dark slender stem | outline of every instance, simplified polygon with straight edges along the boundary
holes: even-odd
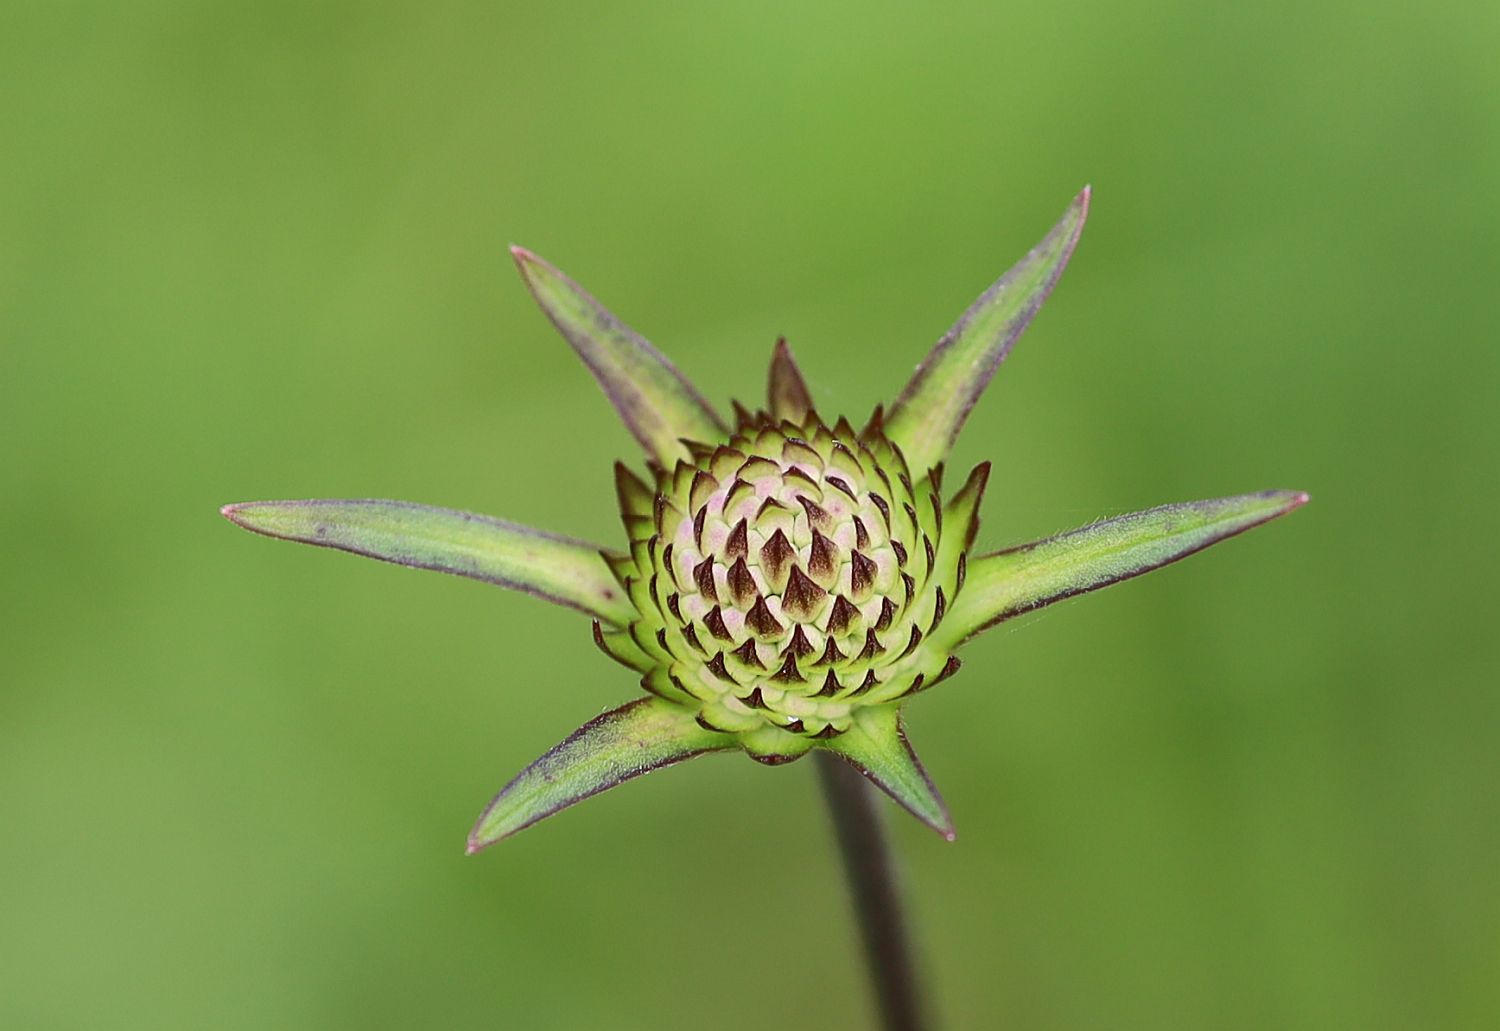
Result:
[[[922,1031],[925,1025],[911,942],[904,918],[892,853],[884,831],[878,793],[859,771],[829,752],[818,750],[814,756],[839,843],[882,1021],[884,1031]]]

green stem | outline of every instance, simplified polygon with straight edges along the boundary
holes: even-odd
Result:
[[[903,913],[892,853],[884,831],[877,791],[857,770],[831,753],[819,749],[814,755],[842,855],[846,875],[863,940],[868,966],[884,1031],[921,1031],[925,1026],[910,936]]]

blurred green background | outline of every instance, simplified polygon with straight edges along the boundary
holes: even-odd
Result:
[[[788,334],[827,414],[866,415],[981,289],[1037,241],[1085,181],[1096,187],[1092,219],[1069,273],[968,424],[955,463],[996,460],[981,544],[999,546],[1161,502],[1282,486],[1312,491],[1310,508],[1177,567],[1011,624],[970,647],[962,677],[911,708],[910,731],[957,816],[958,844],[895,821],[935,992],[950,1028],[1492,1028],[1500,1005],[1500,726],[1494,622],[1500,242],[1500,10],[1494,3],[715,4],[22,3],[3,14],[0,70],[0,476],[0,1026],[18,1028],[855,1028],[869,1014],[841,887],[809,764],[768,771],[740,758],[704,759],[606,794],[474,859],[462,856],[465,831],[494,790],[568,730],[635,691],[575,614],[484,586],[251,538],[217,517],[218,504],[265,497],[388,496],[463,507],[615,543],[609,464],[636,451],[584,370],[531,304],[503,249],[515,240],[558,262],[669,353],[717,401],[757,399],[774,336]]]

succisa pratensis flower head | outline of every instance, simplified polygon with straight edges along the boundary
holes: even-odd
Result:
[[[974,552],[989,463],[981,463],[950,491],[944,463],[970,410],[1056,283],[1077,244],[1090,201],[1085,188],[1046,237],[971,306],[929,352],[895,402],[856,424],[822,417],[784,339],[773,349],[766,405],[753,412],[736,403],[728,424],[670,361],[555,267],[521,247],[511,251],[539,305],[591,371],[646,454],[644,477],[617,462],[615,487],[627,544],[617,551],[474,514],[389,500],[262,501],[224,507],[224,515],[249,530],[520,589],[587,614],[597,647],[637,676],[644,695],[585,724],[514,778],[487,808],[468,839],[473,852],[582,799],[656,768],[710,752],[740,750],[766,765],[787,763],[818,747],[836,753],[939,834],[954,837],[949,812],[905,738],[903,706],[958,673],[961,644],[1007,618],[1147,572],[1292,510],[1308,500],[1300,491],[1270,491],[1155,508],[1000,551]]]

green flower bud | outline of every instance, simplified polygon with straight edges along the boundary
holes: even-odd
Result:
[[[1308,499],[1301,492],[1275,491],[1156,508],[996,552],[971,555],[989,466],[981,463],[945,502],[941,492],[944,460],[969,412],[1058,279],[1079,238],[1090,198],[1085,189],[1046,238],[974,303],[932,349],[886,415],[879,407],[863,429],[821,419],[784,340],[772,356],[767,409],[753,414],[738,405],[732,430],[667,359],[560,271],[526,250],[513,248],[520,270],[545,313],[584,361],[646,453],[650,483],[617,464],[615,484],[629,547],[620,553],[480,515],[382,500],[263,502],[226,506],[222,514],[254,532],[469,577],[534,594],[593,616],[595,642],[612,658],[639,673],[645,696],[586,723],[512,780],[487,808],[468,840],[472,852],[591,795],[644,773],[706,752],[738,749],[771,766],[823,747],[847,761],[933,829],[954,836],[945,806],[906,740],[901,718],[905,702],[956,672],[955,650],[968,638],[1009,618],[1159,567],[1298,507]]]
[[[941,469],[926,470],[915,483],[898,446],[884,435],[879,414],[859,433],[843,418],[829,428],[812,410],[796,419],[742,412],[733,436],[717,446],[695,442],[671,471],[657,465],[652,488],[617,466],[621,510],[632,548],[611,567],[637,611],[627,631],[637,650],[610,655],[643,673],[642,686],[667,701],[690,707],[702,728],[733,735],[751,756],[770,765],[796,759],[816,744],[846,734],[860,709],[894,704],[956,671],[959,660],[931,641],[964,580],[967,548],[977,528],[976,505],[988,468],[982,465],[946,511],[940,496]]]

